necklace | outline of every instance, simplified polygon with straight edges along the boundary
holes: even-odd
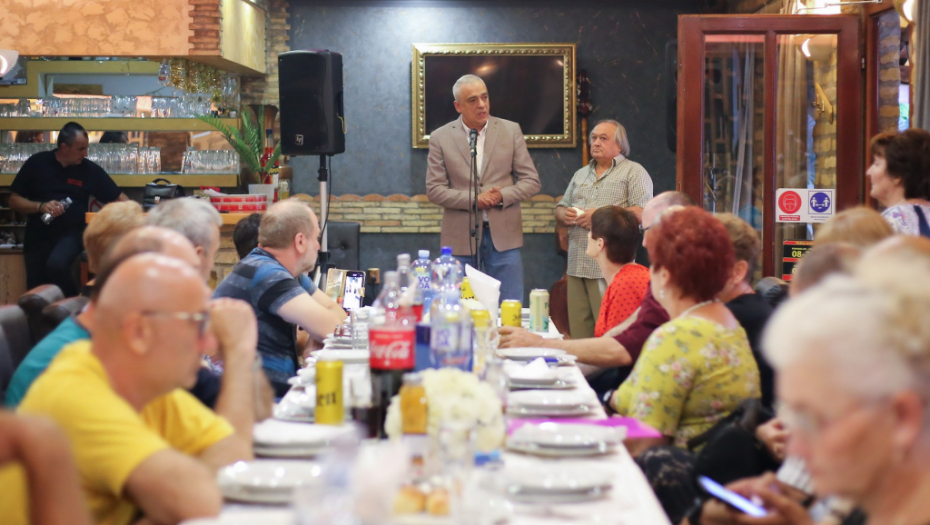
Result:
[[[714,299],[698,303],[688,308],[677,317],[682,318],[687,316],[700,308],[709,304],[717,302],[717,299]]]

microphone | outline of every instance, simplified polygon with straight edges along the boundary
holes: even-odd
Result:
[[[469,142],[471,154],[472,157],[476,157],[477,153],[477,143],[478,131],[475,129],[469,129]]]

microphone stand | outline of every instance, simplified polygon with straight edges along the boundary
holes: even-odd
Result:
[[[469,189],[470,209],[470,213],[473,223],[471,230],[471,240],[474,251],[473,253],[475,269],[480,270],[480,243],[479,238],[481,225],[481,221],[479,213],[478,200],[479,189],[478,185],[477,164],[477,134],[475,130],[471,130],[470,139],[470,185]],[[471,197],[473,192],[474,198]]]

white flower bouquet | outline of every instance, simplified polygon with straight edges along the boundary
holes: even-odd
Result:
[[[451,368],[438,369],[429,369],[421,372],[428,402],[428,436],[434,440],[438,439],[439,429],[443,423],[460,423],[474,426],[476,431],[476,446],[480,451],[487,452],[499,448],[504,442],[505,430],[500,399],[490,385],[479,380],[474,374]],[[399,396],[394,396],[389,407],[385,424],[385,429],[390,439],[400,439],[402,435],[402,426]]]

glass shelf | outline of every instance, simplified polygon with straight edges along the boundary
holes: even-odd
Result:
[[[203,186],[220,187],[236,187],[239,183],[237,174],[121,174],[111,174],[110,176],[119,187],[143,187],[157,178],[167,179],[172,183],[186,187],[199,187]],[[0,174],[0,186],[10,186],[16,174]]]
[[[89,131],[217,131],[214,127],[196,118],[122,118],[118,117],[110,118],[82,117],[0,117],[0,130],[29,131],[59,131],[66,123],[75,121]],[[239,124],[239,118],[225,118],[220,120],[226,125],[237,128]]]

